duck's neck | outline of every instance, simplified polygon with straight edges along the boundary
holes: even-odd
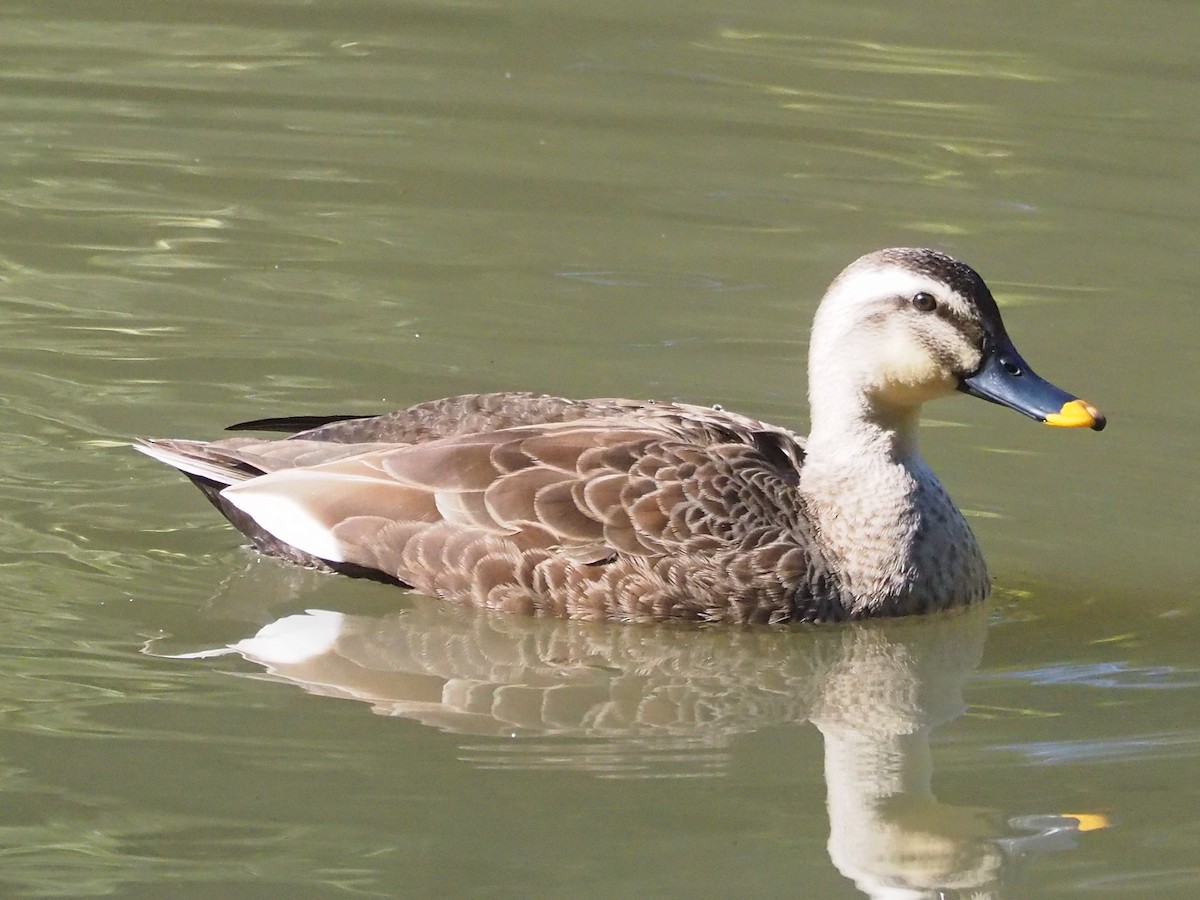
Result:
[[[987,592],[987,578],[980,551],[967,524],[917,450],[918,409],[872,411],[850,404],[837,404],[835,408],[822,409],[816,404],[800,484],[823,549],[838,575],[845,602],[857,615],[917,612],[944,608],[981,599]]]
[[[917,437],[919,421],[919,407],[894,408],[868,404],[864,399],[856,403],[821,404],[814,402],[807,452],[831,459],[846,457],[849,449],[865,458],[885,458],[894,462],[911,459],[919,460]]]

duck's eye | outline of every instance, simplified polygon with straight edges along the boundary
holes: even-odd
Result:
[[[912,304],[918,311],[925,312],[931,312],[936,309],[937,305],[936,298],[931,294],[927,292],[918,292],[912,299]]]

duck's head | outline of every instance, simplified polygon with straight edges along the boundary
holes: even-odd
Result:
[[[1102,429],[1106,419],[1095,407],[1040,378],[1023,360],[1008,337],[996,303],[988,287],[972,267],[931,249],[893,248],[864,255],[845,269],[832,283],[820,305],[813,326],[809,368],[814,431],[821,417],[840,418],[836,409],[895,428],[914,422],[921,403],[958,390],[1001,404],[1047,424]]]

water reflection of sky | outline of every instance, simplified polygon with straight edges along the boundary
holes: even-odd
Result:
[[[1135,666],[1116,661],[1077,664],[1063,663],[1017,671],[991,672],[978,677],[982,679],[1009,680],[1024,680],[1036,685],[1080,684],[1094,687],[1136,689],[1170,689],[1193,688],[1200,686],[1200,669],[1187,669],[1171,666]]]
[[[1120,739],[1063,741],[1046,741],[1017,744],[1001,744],[992,749],[1018,753],[1032,764],[1053,765],[1086,762],[1111,762],[1154,759],[1192,759],[1200,750],[1200,730],[1182,733],[1174,732],[1157,735],[1141,734],[1136,737]]]

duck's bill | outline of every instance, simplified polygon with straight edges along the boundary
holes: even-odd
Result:
[[[958,389],[972,395],[1010,408],[1046,424],[1067,427],[1087,427],[1099,431],[1105,427],[1106,420],[1103,414],[1093,406],[1046,381],[1034,373],[1016,351],[1009,340],[1005,339],[986,354],[982,365],[974,374],[961,380]]]

